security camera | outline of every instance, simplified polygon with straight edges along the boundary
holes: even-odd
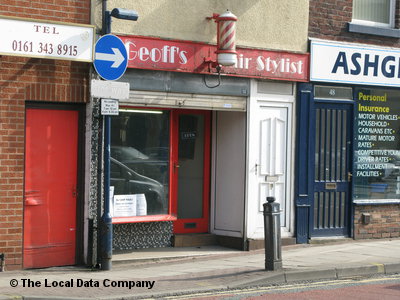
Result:
[[[139,18],[137,17],[139,17],[137,12],[133,10],[130,10],[118,8],[114,8],[111,12],[111,16],[112,16],[118,19],[123,19],[135,21]]]

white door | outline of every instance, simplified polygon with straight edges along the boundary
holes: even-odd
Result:
[[[264,231],[263,226],[263,204],[269,196],[275,197],[280,206],[281,212],[281,217],[282,237],[290,230],[290,189],[291,149],[292,103],[285,103],[257,101],[252,107],[253,111],[250,121],[249,144],[249,167],[248,208],[248,238],[263,238]]]

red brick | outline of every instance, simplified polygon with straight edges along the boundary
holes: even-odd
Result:
[[[0,195],[1,199],[0,206],[0,242],[1,252],[6,252],[6,257],[10,255],[15,257],[11,260],[7,260],[7,270],[22,268],[23,197],[24,167],[24,144],[25,100],[68,102],[87,102],[89,98],[88,89],[88,80],[89,64],[85,63],[44,59],[6,56],[2,55],[0,62],[0,87],[1,91],[0,108]],[[24,17],[41,19],[49,21],[54,20],[68,22],[90,24],[90,0],[69,1],[65,0],[3,0],[0,9],[0,14],[17,17]],[[42,13],[47,8],[45,17]]]
[[[7,241],[7,246],[12,247],[22,247],[22,240],[20,241]]]
[[[381,46],[399,47],[400,42],[396,39],[385,37],[357,34],[348,32],[347,27],[352,18],[352,0],[347,0],[334,3],[333,1],[310,0],[309,7],[310,5],[309,22],[309,36],[312,37],[332,40],[374,44]],[[400,9],[397,9],[395,19],[395,27],[399,29],[399,21],[400,17],[399,13]]]
[[[18,265],[12,264],[8,264],[6,261],[6,267],[4,268],[8,271],[11,271],[18,270],[22,268],[22,264],[16,264]]]
[[[355,239],[370,238],[377,238],[398,237],[400,234],[400,214],[399,205],[376,205],[372,206],[357,206],[355,213]],[[371,223],[367,225],[362,224],[360,217],[363,212],[371,213]]]

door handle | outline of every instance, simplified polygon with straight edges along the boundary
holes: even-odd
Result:
[[[352,176],[353,176],[351,172],[348,172],[347,176],[348,174],[348,181],[350,182],[352,178]]]
[[[42,201],[40,195],[40,191],[38,190],[28,190],[26,191],[25,192],[25,196],[24,194],[25,201],[24,201],[26,206],[37,206],[42,204]]]
[[[25,205],[30,206],[35,206],[40,205],[40,201],[41,202],[39,199],[35,199],[31,198],[30,199],[26,199],[25,201]]]

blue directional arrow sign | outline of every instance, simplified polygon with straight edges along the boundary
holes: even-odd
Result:
[[[125,46],[119,37],[109,34],[101,37],[97,42],[95,46],[95,58],[93,63],[95,68],[97,72],[103,79],[108,80],[116,80],[120,78],[125,72],[127,67],[128,61],[127,52]]]

